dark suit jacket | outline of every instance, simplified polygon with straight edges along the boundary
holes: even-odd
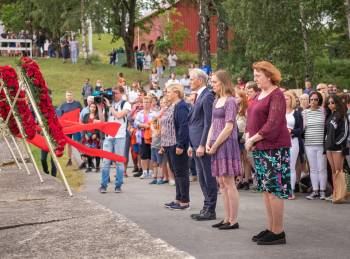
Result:
[[[207,88],[205,88],[202,93],[198,96],[193,108],[190,113],[189,118],[189,131],[190,143],[192,147],[196,148],[200,145],[205,146],[207,139],[208,133],[211,125],[212,113],[212,108],[214,100],[214,96],[212,92]]]
[[[303,126],[303,122],[302,109],[300,108],[296,108],[293,114],[293,115],[295,119],[295,125],[293,130],[292,128],[291,135],[293,139],[294,137],[298,138],[299,148],[299,155],[302,163],[304,160],[304,155],[305,151],[304,144],[302,137],[304,128]]]
[[[176,147],[183,149],[186,151],[187,150],[189,145],[188,122],[188,117],[189,109],[187,103],[183,100],[180,101],[180,102],[176,104],[174,111],[174,122],[176,137]]]

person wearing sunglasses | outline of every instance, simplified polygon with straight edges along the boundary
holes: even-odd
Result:
[[[325,107],[326,111],[325,138],[325,147],[326,155],[332,170],[333,186],[333,195],[332,195],[326,199],[334,203],[341,202],[344,197],[339,197],[342,195],[336,195],[340,190],[340,186],[337,186],[337,181],[335,181],[336,175],[343,174],[343,165],[345,156],[349,153],[349,149],[346,147],[347,143],[347,138],[349,134],[349,124],[347,116],[347,107],[337,95],[332,94],[329,98],[327,98]],[[344,177],[341,179],[345,179]]]
[[[320,83],[316,86],[317,92],[321,93],[324,103],[322,105],[324,106],[326,104],[325,101],[327,97],[328,97],[331,92],[328,91],[327,85],[323,83]]]
[[[313,200],[318,197],[323,200],[327,197],[325,193],[327,182],[327,163],[323,148],[324,136],[325,114],[322,107],[323,99],[321,93],[313,91],[315,92],[311,92],[309,96],[310,108],[303,111],[304,127],[305,143],[304,141],[305,149],[306,153],[309,164],[310,171],[310,175],[312,186],[313,192],[305,198],[309,200]]]

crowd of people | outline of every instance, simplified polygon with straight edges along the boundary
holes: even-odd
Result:
[[[121,125],[115,136],[109,136],[97,131],[83,132],[81,139],[83,144],[93,148],[101,148],[128,158],[125,164],[117,162],[114,187],[116,193],[122,192],[123,179],[128,176],[127,166],[131,158],[133,166],[132,175],[141,179],[149,179],[148,183],[154,185],[175,185],[176,192],[173,200],[164,204],[166,208],[173,210],[187,210],[190,206],[190,182],[198,180],[203,194],[203,207],[199,212],[191,215],[192,219],[198,221],[215,220],[217,197],[220,192],[224,206],[224,218],[212,226],[220,230],[238,229],[239,189],[263,192],[268,221],[268,227],[251,239],[259,244],[282,244],[286,242],[283,226],[284,199],[293,200],[300,196],[296,192],[305,192],[308,200],[320,199],[340,203],[347,197],[343,189],[345,178],[344,169],[350,165],[349,149],[350,143],[349,132],[350,96],[339,92],[334,86],[329,87],[319,83],[314,91],[309,81],[305,82],[306,88],[303,94],[297,96],[296,92],[280,87],[281,75],[278,69],[268,61],[254,63],[254,80],[244,83],[241,77],[233,84],[228,72],[221,70],[208,74],[203,69],[190,67],[186,78],[178,79],[173,71],[164,87],[160,87],[152,72],[147,85],[141,87],[140,83],[135,81],[129,87],[123,74],[119,73],[116,79],[116,86],[110,89],[105,88],[102,80],[97,80],[94,87],[86,78],[81,93],[85,108],[81,108],[80,103],[73,100],[71,91],[66,93],[66,102],[57,109],[63,113],[77,108],[81,109],[80,123],[91,123],[103,121],[117,122]],[[106,193],[108,186],[111,182],[110,172],[112,161],[103,158],[101,170],[101,181],[99,192]],[[87,172],[100,171],[100,159],[82,154],[83,164],[79,167]],[[72,165],[69,159],[67,166]]]
[[[2,47],[9,47],[11,48],[22,47],[30,48],[30,42],[32,43],[33,57],[49,58],[53,58],[58,56],[62,57],[64,64],[70,57],[72,64],[76,64],[78,60],[79,54],[79,43],[76,39],[74,35],[69,36],[66,34],[61,38],[59,44],[55,44],[55,43],[52,39],[48,38],[44,32],[40,31],[35,32],[31,34],[27,31],[22,30],[21,32],[17,33],[8,32],[1,34],[0,38],[11,40],[12,39],[16,40],[17,39],[26,40],[29,42],[1,42]],[[29,51],[11,50],[2,50],[0,54],[3,56],[13,56],[30,55]]]

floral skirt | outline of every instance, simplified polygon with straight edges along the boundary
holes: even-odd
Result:
[[[256,169],[257,186],[257,190],[261,192],[267,192],[272,194],[282,199],[287,199],[292,194],[290,174],[290,152],[289,148],[278,148],[280,149],[267,150],[253,151],[253,156]]]

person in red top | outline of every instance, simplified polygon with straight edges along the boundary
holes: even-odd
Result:
[[[290,163],[290,152],[291,140],[285,117],[286,107],[284,96],[278,86],[281,79],[281,74],[279,70],[269,62],[265,61],[261,61],[253,64],[254,74],[254,80],[262,91],[254,99],[252,103],[248,108],[247,113],[246,140],[245,146],[248,151],[252,151],[256,170],[257,186],[258,191],[262,191],[267,213],[267,220],[268,224],[267,229],[252,238],[259,245],[265,245],[286,244],[286,239],[283,225],[284,203],[284,199],[288,199],[291,194]]]
[[[245,84],[242,78],[240,77],[237,78],[237,83],[236,88],[239,88],[236,90],[244,90],[245,88]]]
[[[255,97],[260,91],[260,89],[254,81],[250,81],[246,83],[245,88],[248,99],[248,105],[249,107]]]

